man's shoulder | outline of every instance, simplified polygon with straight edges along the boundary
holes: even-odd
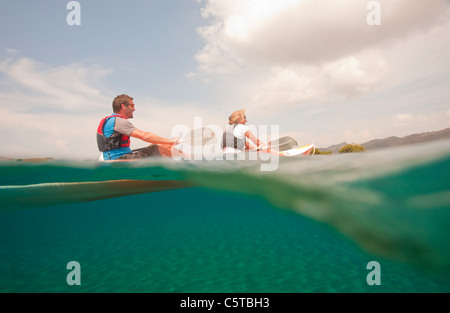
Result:
[[[117,117],[115,123],[114,130],[119,132],[128,136],[132,135],[131,134],[136,128],[131,122],[126,119],[122,117]]]
[[[116,123],[119,122],[117,123],[132,124],[129,120],[122,116],[118,115],[116,115],[112,116],[116,118]]]

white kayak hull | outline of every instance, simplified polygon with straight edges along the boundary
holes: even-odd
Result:
[[[315,145],[314,144],[310,144],[308,145],[291,149],[281,152],[283,156],[291,157],[294,156],[302,156],[300,155],[307,156],[313,154],[314,154]]]

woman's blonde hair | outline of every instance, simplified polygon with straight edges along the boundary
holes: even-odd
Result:
[[[231,125],[240,123],[238,122],[245,117],[245,111],[243,108],[242,110],[234,111],[229,117],[229,124]]]

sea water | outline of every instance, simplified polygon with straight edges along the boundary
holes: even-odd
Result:
[[[138,162],[102,163],[91,161],[53,161],[33,164],[15,161],[0,162],[0,292],[229,292],[235,293],[360,292],[450,292],[450,141],[441,141],[436,143],[352,154],[281,159],[277,171],[261,172],[257,162],[235,161],[180,161],[157,159]],[[175,181],[181,183],[180,188],[122,196],[106,195],[94,201],[69,196],[75,191],[62,188],[68,183],[108,181],[112,180]],[[66,266],[72,261],[77,261],[79,284],[68,284],[72,269]],[[378,268],[369,266],[374,260]],[[377,284],[369,283],[376,276]]]

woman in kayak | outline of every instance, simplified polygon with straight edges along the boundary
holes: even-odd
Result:
[[[245,113],[245,110],[239,110],[232,113],[229,118],[229,124],[226,128],[223,134],[222,141],[222,145],[223,153],[238,153],[245,150],[254,150],[266,152],[277,155],[281,155],[278,151],[268,148],[266,144],[256,137],[251,131],[249,127],[245,125],[247,121]],[[250,140],[245,140],[248,138]]]

